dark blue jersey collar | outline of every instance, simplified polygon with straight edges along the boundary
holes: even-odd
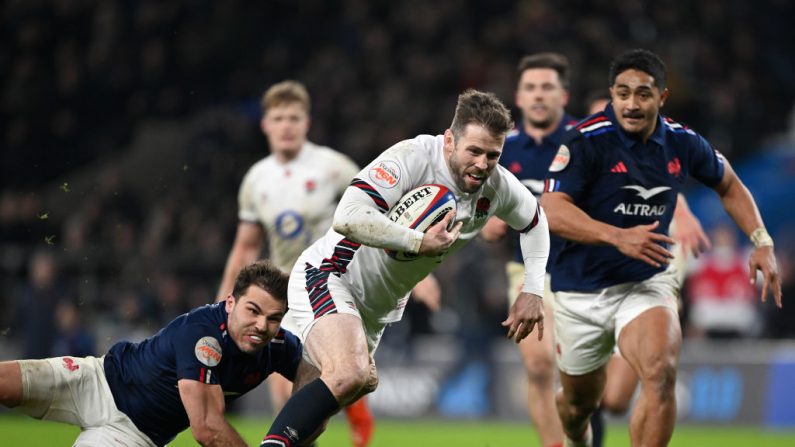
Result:
[[[624,131],[619,122],[615,114],[611,101],[605,108],[605,113],[609,120],[614,123],[615,126],[618,130],[619,137],[625,147],[630,148],[641,141],[638,138]],[[658,114],[655,129],[649,140],[655,143],[661,147],[664,147],[665,141],[665,126],[662,115]]]

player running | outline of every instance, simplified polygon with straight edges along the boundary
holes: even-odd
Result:
[[[725,208],[756,247],[750,258],[751,281],[755,281],[758,269],[763,273],[762,301],[771,287],[776,304],[781,307],[781,286],[772,242],[752,197],[723,156],[696,132],[658,113],[668,97],[665,65],[657,56],[647,50],[633,50],[619,55],[610,66],[611,102],[603,112],[588,117],[567,133],[549,171],[542,202],[549,213],[551,230],[568,240],[551,267],[551,289],[556,293],[555,322],[556,348],[563,390],[556,399],[568,446],[590,446],[591,433],[587,419],[600,402],[605,381],[605,367],[615,343],[641,381],[641,391],[630,420],[631,445],[660,446],[669,443],[675,423],[675,382],[681,334],[677,312],[678,281],[675,269],[667,268],[673,255],[668,249],[675,241],[667,235],[679,192],[688,174],[716,190]]]
[[[308,444],[323,430],[325,421],[342,406],[375,389],[377,376],[372,356],[387,325],[401,319],[411,287],[478,234],[490,216],[496,215],[521,232],[525,266],[524,286],[504,323],[509,337],[519,342],[538,325],[538,338],[543,336],[543,287],[549,240],[545,217],[532,194],[511,174],[497,164],[506,134],[512,126],[508,109],[492,94],[471,90],[460,95],[451,128],[438,136],[424,135],[398,143],[383,153],[359,173],[345,192],[335,213],[333,228],[304,252],[290,275],[289,307],[305,345],[304,360],[316,368],[310,382],[293,394],[277,417],[261,445],[267,447],[288,447]],[[442,184],[454,193],[458,202],[457,212],[448,213],[442,221],[424,233],[393,223],[384,214],[409,190],[428,183]],[[412,261],[398,261],[386,254],[384,248],[421,255]],[[406,443],[422,445],[421,438]],[[310,378],[301,376],[302,383]]]

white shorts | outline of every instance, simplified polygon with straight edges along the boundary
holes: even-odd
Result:
[[[16,409],[38,419],[62,422],[81,427],[81,433],[72,446],[87,447],[118,446],[133,447],[156,447],[154,443],[136,427],[126,414],[118,410],[104,374],[103,357],[97,358],[58,357],[40,360],[22,360],[18,362],[21,369],[23,391],[21,404]]]
[[[318,319],[323,316],[333,313],[339,313],[353,315],[361,320],[371,356],[377,348],[387,323],[381,322],[375,317],[369,317],[358,309],[354,296],[345,284],[332,274],[327,277],[320,287],[313,287],[312,280],[308,281],[304,270],[297,266],[291,271],[288,289],[288,311],[281,326],[293,333],[303,342]],[[315,363],[308,358],[308,352],[304,349],[304,357],[311,365]]]
[[[608,361],[622,329],[640,314],[654,307],[666,307],[678,314],[678,298],[680,289],[676,269],[670,268],[643,281],[627,283],[612,286],[595,293],[571,292],[557,292],[555,302],[555,315],[554,320],[557,362],[560,370],[568,375],[581,375],[596,370]]]

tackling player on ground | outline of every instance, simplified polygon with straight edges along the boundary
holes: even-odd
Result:
[[[543,336],[543,283],[549,243],[545,217],[532,194],[510,173],[498,165],[505,136],[512,126],[508,110],[494,95],[471,90],[460,95],[451,127],[440,136],[424,135],[398,143],[383,153],[358,174],[344,194],[336,210],[332,229],[304,252],[291,273],[288,305],[305,343],[304,360],[316,368],[314,380],[293,394],[274,422],[261,445],[265,447],[289,447],[309,444],[322,430],[326,420],[345,404],[376,389],[377,375],[372,356],[387,325],[401,318],[411,288],[444,260],[477,235],[490,216],[496,215],[522,233],[520,237],[525,263],[524,285],[505,322],[509,337],[519,342],[538,325],[538,338]],[[384,215],[405,193],[418,186],[431,183],[441,184],[454,193],[457,199],[457,212],[449,212],[443,220],[424,233],[394,223]],[[412,261],[399,261],[390,257],[384,249],[403,251],[421,255]],[[407,433],[407,444],[422,445],[422,438],[413,439]]]
[[[270,374],[276,372],[291,380],[297,375],[302,349],[300,342],[293,334],[280,329],[280,322],[286,309],[287,275],[266,260],[243,268],[235,281],[232,293],[222,302],[197,308],[175,319],[155,335],[139,343],[118,342],[102,357],[68,357],[0,362],[0,404],[23,412],[35,418],[63,422],[79,426],[82,430],[73,446],[80,447],[99,446],[138,447],[164,446],[189,426],[196,441],[203,446],[247,446],[245,442],[224,417],[224,405],[259,385]]]

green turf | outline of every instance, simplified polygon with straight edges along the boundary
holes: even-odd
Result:
[[[478,447],[535,447],[539,445],[534,433],[527,424],[486,421],[430,421],[426,422],[412,421],[383,421],[378,421],[371,447],[437,446]],[[678,426],[674,434],[671,446],[694,447],[786,447],[795,446],[795,431],[768,431],[755,428]],[[21,446],[32,447],[69,446],[78,432],[76,428],[63,424],[39,421],[6,413],[0,416],[0,446]],[[320,438],[319,447],[350,447],[346,424],[339,418],[330,424],[328,431]],[[269,424],[270,420],[234,419],[233,423],[251,445],[256,447]],[[625,425],[610,425],[606,446],[611,447],[630,446]],[[188,432],[184,432],[169,446],[174,447],[197,446]]]

